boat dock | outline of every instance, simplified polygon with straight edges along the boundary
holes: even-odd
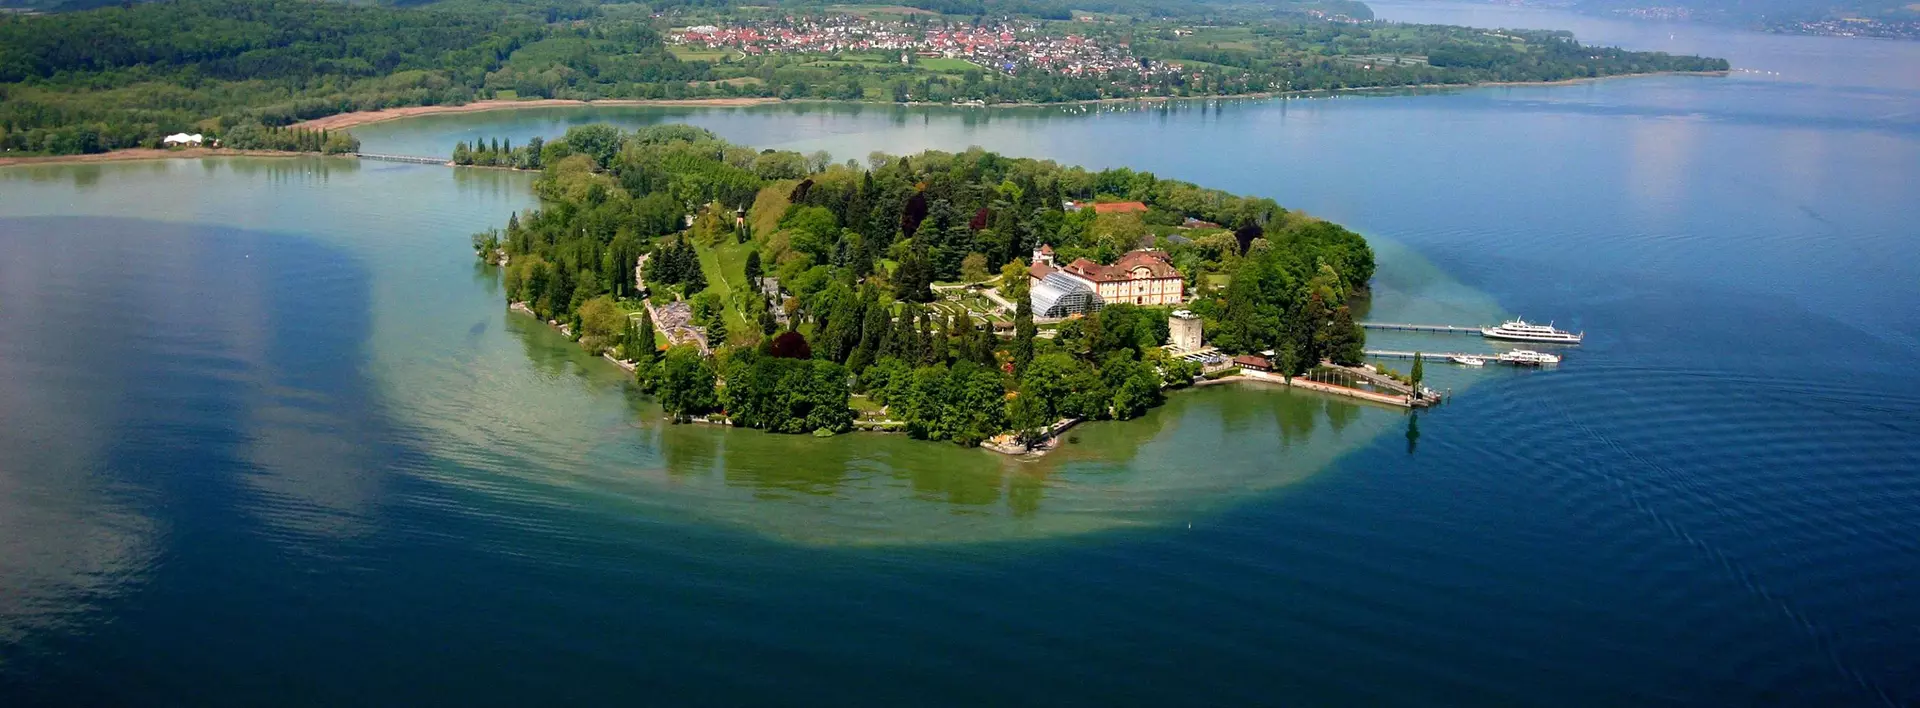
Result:
[[[1413,359],[1417,355],[1429,361],[1437,363],[1447,363],[1455,357],[1471,358],[1490,363],[1500,363],[1521,366],[1537,366],[1543,363],[1559,363],[1559,355],[1545,354],[1540,356],[1552,357],[1552,361],[1535,361],[1517,355],[1513,352],[1482,352],[1478,353],[1458,352],[1416,352],[1412,351],[1368,349],[1363,351],[1364,356],[1378,358]]]
[[[1483,334],[1481,326],[1465,326],[1399,323],[1367,322],[1358,322],[1359,326],[1365,329],[1424,332],[1458,334],[1466,334],[1478,336]]]
[[[1422,352],[1390,350],[1367,349],[1363,351],[1364,356],[1379,358],[1412,359],[1418,354],[1428,360],[1433,361],[1448,359],[1454,357],[1469,357],[1490,359],[1498,354],[1487,352],[1476,353],[1460,352]]]

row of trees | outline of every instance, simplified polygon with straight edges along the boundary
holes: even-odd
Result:
[[[456,143],[451,160],[458,165],[501,167],[528,170],[540,170],[544,141],[539,137],[533,137],[523,146],[515,148],[510,140],[475,141],[471,146],[463,141]]]
[[[483,241],[509,255],[506,294],[545,317],[569,321],[586,340],[639,362],[637,378],[677,420],[724,410],[737,424],[785,432],[845,430],[848,395],[866,394],[914,436],[971,445],[1005,430],[1035,436],[1058,418],[1130,418],[1160,404],[1162,388],[1190,381],[1198,367],[1164,357],[1167,311],[1119,303],[1059,326],[1052,339],[1040,337],[1027,296],[1025,252],[1048,242],[1064,257],[1114,258],[1144,238],[1190,230],[1175,225],[1191,218],[1238,226],[1169,246],[1176,263],[1233,276],[1229,288],[1199,291],[1192,304],[1230,352],[1276,350],[1293,370],[1357,350],[1360,335],[1345,304],[1363,292],[1373,270],[1372,253],[1357,233],[1285,210],[1270,200],[1245,198],[1129,170],[1090,171],[980,151],[869,156],[865,164],[740,148],[695,127],[657,126],[630,132],[584,125],[542,146],[541,209],[511,218],[502,234]],[[635,335],[610,312],[639,308],[631,272],[640,253],[648,253],[646,279],[657,303],[685,297],[716,351],[710,360],[691,349],[656,355],[652,325]],[[928,305],[934,280],[984,280],[997,271],[1017,307],[1009,338],[949,305]],[[1067,202],[1137,198],[1149,206],[1146,215],[1065,209]],[[775,302],[762,301],[758,280],[777,276],[784,295]],[[755,327],[727,332],[728,308],[738,308]],[[788,173],[790,163],[812,170],[794,179],[762,176]],[[746,257],[735,262],[702,252],[724,249]],[[703,260],[723,264],[715,283]]]
[[[349,133],[341,131],[311,130],[262,126],[257,123],[246,123],[229,130],[220,139],[223,146],[235,149],[251,149],[334,154],[357,153],[360,147],[360,141]]]

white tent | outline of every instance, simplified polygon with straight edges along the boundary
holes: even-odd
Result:
[[[172,146],[192,145],[197,146],[203,143],[203,134],[191,134],[179,133],[167,136],[163,140],[163,145]]]

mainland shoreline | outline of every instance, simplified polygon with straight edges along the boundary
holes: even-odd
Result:
[[[1485,82],[1470,84],[1431,84],[1265,92],[1242,94],[1176,97],[1142,97],[1095,99],[1049,103],[1017,102],[989,104],[951,104],[848,101],[825,99],[787,99],[768,97],[735,97],[688,99],[544,99],[512,100],[492,99],[456,105],[411,106],[337,114],[294,124],[288,127],[307,130],[337,130],[394,120],[433,115],[560,107],[635,106],[717,108],[734,108],[781,104],[834,104],[919,107],[1033,108],[1037,107],[1136,103],[1145,104],[1217,100],[1259,100],[1286,97],[1393,91],[1433,91],[1501,87],[1556,86],[1665,75],[1726,76],[1731,71],[1663,71],[1533,82]],[[93,154],[0,157],[0,167],[19,165],[108,162],[165,159],[194,159],[210,157],[290,157],[320,154],[263,150],[204,148],[174,149],[133,148]]]
[[[214,157],[282,157],[319,156],[319,153],[250,149],[235,149],[199,147],[195,148],[130,148],[100,153],[62,155],[0,156],[0,167],[23,165],[90,163],[154,160],[175,159],[196,159]]]
[[[694,99],[597,99],[593,100],[569,99],[491,99],[451,105],[409,106],[337,114],[296,123],[288,127],[306,130],[335,130],[405,118],[434,115],[552,107],[628,106],[689,107],[744,107],[789,101],[785,99],[766,97],[719,97]]]
[[[1235,99],[1260,99],[1345,93],[1414,90],[1460,90],[1491,87],[1568,85],[1617,79],[1672,75],[1725,76],[1731,71],[1661,71],[1543,81],[1488,82],[1460,84],[1429,84],[1256,92],[1252,93],[1177,97],[1160,96],[1094,99],[1052,102],[1009,102],[989,104],[949,103],[915,103],[805,98],[791,99],[772,97],[722,97],[683,99],[529,99],[525,100],[491,99],[456,105],[412,106],[337,114],[294,124],[288,127],[309,130],[335,130],[405,118],[431,115],[554,107],[647,106],[662,107],[734,108],[781,104],[834,104],[915,107],[1033,108],[1037,107],[1139,103],[1159,103]]]

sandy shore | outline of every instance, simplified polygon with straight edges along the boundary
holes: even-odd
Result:
[[[567,99],[489,100],[457,105],[413,106],[392,108],[375,111],[338,114],[295,124],[291,127],[310,130],[333,130],[403,118],[428,115],[549,107],[588,106],[669,106],[740,107],[780,102],[779,98],[712,98],[708,99],[657,100],[637,99],[605,99],[590,101]]]
[[[157,149],[133,148],[102,153],[73,155],[29,156],[21,157],[0,157],[0,166],[63,163],[85,163],[167,159],[188,159],[241,156],[254,157],[290,157],[315,154],[266,150],[240,150],[207,148]]]

